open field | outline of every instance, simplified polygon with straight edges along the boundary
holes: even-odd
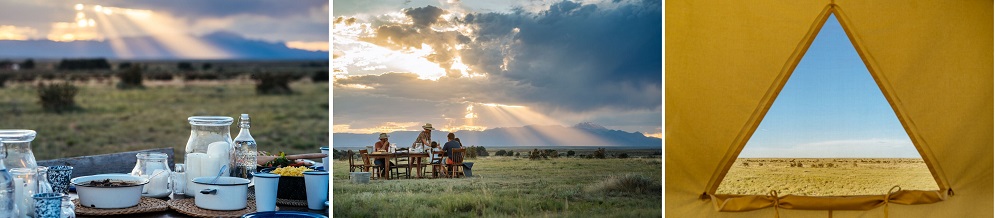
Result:
[[[846,195],[878,195],[885,194],[892,187],[898,185],[905,190],[938,190],[937,185],[923,160],[918,158],[738,158],[717,190],[717,194],[765,195],[772,190],[777,190],[780,195],[835,196]]]
[[[327,82],[312,82],[307,79],[291,82],[290,86],[294,93],[287,95],[258,95],[255,89],[256,82],[244,74],[231,79],[221,80],[184,80],[178,77],[165,81],[145,80],[145,88],[124,90],[115,88],[116,78],[101,80],[94,79],[72,82],[80,88],[75,100],[81,110],[59,114],[42,111],[35,84],[41,80],[29,82],[7,82],[6,87],[0,88],[0,129],[34,129],[39,134],[31,145],[38,160],[166,147],[173,147],[177,155],[176,162],[183,161],[184,148],[190,133],[190,126],[186,120],[189,116],[202,115],[219,115],[237,118],[240,113],[249,113],[252,120],[252,134],[259,143],[259,150],[272,152],[283,151],[290,153],[319,152],[319,147],[328,145],[329,89]],[[232,125],[231,129],[233,138],[239,131],[238,125]],[[56,79],[43,82],[63,81]]]
[[[333,214],[337,217],[469,217],[473,216],[494,217],[661,217],[661,179],[662,167],[660,158],[601,159],[553,158],[546,160],[529,160],[525,158],[503,157],[488,157],[466,160],[474,163],[473,173],[475,177],[450,179],[428,179],[372,180],[370,184],[351,184],[348,179],[348,162],[339,160],[333,162]]]

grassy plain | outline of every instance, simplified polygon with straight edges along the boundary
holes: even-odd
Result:
[[[905,190],[937,190],[938,186],[922,159],[915,158],[778,158],[738,158],[716,191],[720,194],[765,195],[772,190],[777,190],[780,195],[833,196],[850,195],[880,195],[885,194],[894,186],[898,185]]]
[[[475,163],[473,169],[474,178],[437,179],[372,180],[370,184],[351,184],[348,177],[348,162],[335,160],[333,167],[333,213],[335,217],[592,217],[661,217],[661,179],[662,167],[660,158],[600,159],[552,158],[548,160],[530,160],[526,158],[504,157],[481,157],[466,161]]]
[[[190,133],[189,116],[202,115],[217,115],[237,118],[240,113],[250,113],[252,124],[251,132],[259,144],[259,150],[272,152],[283,151],[290,153],[319,152],[319,147],[328,145],[329,99],[328,82],[313,83],[307,79],[290,83],[296,93],[289,95],[257,95],[255,88],[256,82],[245,76],[230,80],[196,81],[184,81],[179,78],[169,81],[146,81],[143,89],[120,90],[115,88],[115,80],[94,80],[73,82],[80,88],[75,101],[83,110],[60,114],[44,112],[38,102],[37,90],[33,82],[16,83],[8,82],[6,87],[0,89],[0,129],[34,129],[39,133],[31,146],[38,160],[166,147],[173,147],[177,155],[176,161],[182,161],[185,145]],[[237,125],[233,125],[231,130],[233,138],[239,131]]]

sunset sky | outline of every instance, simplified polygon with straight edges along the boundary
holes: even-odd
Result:
[[[145,0],[119,0],[39,1],[0,0],[0,40],[47,40],[63,42],[76,41],[106,41],[117,51],[135,50],[135,46],[124,42],[121,37],[149,36],[186,58],[223,58],[227,55],[196,37],[221,31],[234,33],[246,38],[276,43],[281,42],[292,48],[315,51],[328,51],[329,13],[329,2],[324,0],[274,1],[245,1],[229,0],[205,1],[187,0],[167,1]],[[127,58],[129,54],[117,54]]]
[[[420,129],[421,124],[430,123],[443,131],[474,130],[531,125],[572,125],[582,122],[591,122],[610,128],[660,137],[662,109],[662,36],[661,5],[659,1],[452,1],[414,1],[335,1],[332,8],[333,124],[335,133],[370,133]]]

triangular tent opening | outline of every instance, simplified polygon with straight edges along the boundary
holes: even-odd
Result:
[[[824,25],[772,104],[759,125],[720,184],[716,194],[764,195],[773,190],[783,195],[828,196],[869,195],[884,194],[895,186],[908,190],[938,190],[938,185],[907,133],[836,19],[832,14]]]

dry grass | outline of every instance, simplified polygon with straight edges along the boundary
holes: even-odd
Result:
[[[781,195],[831,196],[854,195],[876,195],[885,194],[892,187],[898,185],[905,190],[938,190],[937,184],[922,159],[903,158],[753,158],[739,158],[733,165],[717,190],[718,194],[764,195],[774,189]]]

